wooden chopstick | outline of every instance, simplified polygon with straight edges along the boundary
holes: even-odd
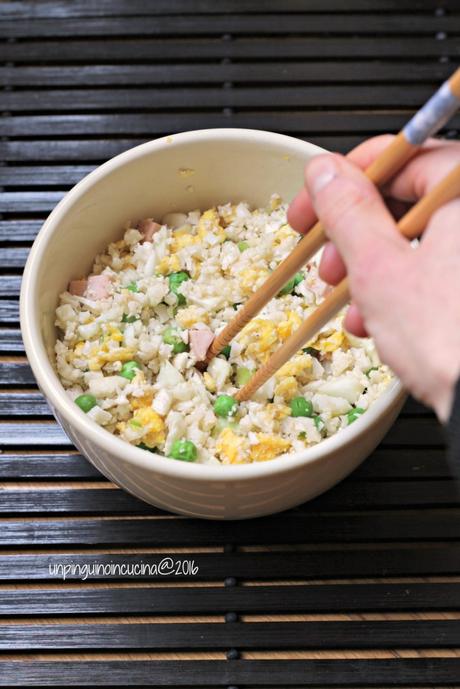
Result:
[[[318,307],[254,375],[249,381],[235,396],[236,400],[240,402],[248,399],[282,366],[291,358],[333,317],[346,305],[350,298],[348,278],[344,278],[332,291]],[[457,165],[437,186],[406,213],[397,225],[400,232],[409,239],[413,239],[421,234],[433,212],[444,204],[460,195],[460,165]]]
[[[413,156],[423,142],[439,130],[453,114],[460,104],[460,67],[454,73],[414,116],[373,163],[365,170],[365,174],[376,184],[382,185],[387,181]],[[321,247],[327,239],[322,224],[318,221],[314,226],[298,243],[290,254],[248,300],[238,313],[216,337],[208,350],[206,361],[207,363],[223,349],[247,324],[282,288],[307,262]]]

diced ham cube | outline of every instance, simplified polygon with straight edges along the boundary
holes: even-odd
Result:
[[[197,361],[203,361],[206,357],[207,352],[214,339],[214,335],[211,330],[207,328],[195,329],[190,330],[189,335],[191,353]]]
[[[85,295],[88,298],[94,300],[106,299],[109,295],[110,278],[106,275],[97,275],[95,276],[90,276],[88,279],[88,283]]]
[[[143,235],[145,242],[151,242],[155,233],[161,229],[161,225],[156,222],[151,218],[147,218],[142,220],[137,224],[137,228]]]
[[[68,290],[71,295],[78,296],[83,296],[86,290],[87,286],[87,279],[80,279],[78,280],[73,280],[69,283]]]

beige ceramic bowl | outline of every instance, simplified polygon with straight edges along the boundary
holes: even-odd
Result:
[[[125,443],[91,421],[66,395],[53,366],[55,337],[54,314],[59,295],[66,287],[70,279],[88,272],[97,253],[119,237],[127,220],[150,216],[161,218],[166,212],[205,208],[224,202],[245,200],[256,206],[264,205],[275,190],[289,201],[302,183],[304,166],[308,158],[323,151],[311,144],[269,132],[231,129],[217,129],[183,133],[143,144],[116,157],[94,171],[72,189],[49,216],[33,245],[25,270],[21,294],[21,323],[26,352],[38,383],[60,423],[71,440],[104,475],[136,496],[159,507],[183,514],[216,519],[249,518],[280,511],[317,496],[345,477],[375,448],[397,416],[404,399],[402,386],[397,382],[355,423],[338,434],[303,452],[256,464],[221,467],[189,464],[149,453]]]

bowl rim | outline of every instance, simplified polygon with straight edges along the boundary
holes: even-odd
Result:
[[[288,136],[262,130],[225,128],[186,131],[162,137],[130,148],[99,166],[74,186],[57,205],[44,222],[31,248],[23,274],[20,297],[20,324],[27,358],[41,390],[51,405],[78,433],[121,460],[140,468],[187,480],[235,481],[254,479],[282,473],[311,464],[354,442],[356,438],[370,430],[379,420],[380,416],[398,405],[406,394],[400,381],[396,379],[372,405],[368,411],[351,425],[317,444],[300,452],[286,454],[264,462],[232,465],[220,465],[180,462],[156,453],[146,452],[113,435],[90,419],[75,405],[67,394],[46,352],[41,335],[39,311],[36,305],[36,282],[41,259],[61,219],[93,184],[123,165],[156,150],[202,140],[240,140],[262,144],[272,143],[297,152],[302,149],[307,153],[327,152],[316,145]]]

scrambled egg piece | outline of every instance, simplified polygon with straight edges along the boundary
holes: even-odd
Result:
[[[82,353],[83,348],[85,343],[82,341],[80,341],[76,343],[76,344],[73,352],[75,356],[79,357]]]
[[[116,327],[111,325],[107,325],[106,330],[105,336],[104,337],[104,341],[115,340],[113,341],[119,342],[123,341],[123,335],[120,330]]]
[[[329,353],[334,351],[346,345],[346,340],[345,335],[343,331],[336,331],[331,334],[327,335],[323,334],[319,334],[316,339],[307,345],[323,353]]]
[[[250,446],[249,456],[252,461],[265,461],[273,458],[287,451],[290,446],[290,442],[278,436],[261,433],[257,433],[257,438],[258,442],[255,444]]]
[[[247,441],[244,437],[239,436],[230,428],[225,428],[219,435],[216,445],[216,453],[225,464],[232,464],[244,462],[247,449]]]
[[[208,233],[211,232],[216,235],[221,244],[225,241],[226,237],[224,229],[219,223],[219,216],[215,208],[212,208],[205,211],[201,216],[197,226],[199,239],[203,240]]]
[[[132,396],[130,405],[133,410],[140,409],[144,407],[150,407],[152,403],[153,399],[153,392],[148,392],[143,395],[139,397]]]
[[[203,378],[206,389],[211,392],[216,392],[216,383],[214,379],[208,372],[204,372],[203,374]]]
[[[109,348],[109,341],[119,341],[118,338],[112,335],[109,339],[105,338],[105,340],[102,344],[93,346],[92,348],[91,355],[88,360],[88,366],[90,371],[99,371],[106,363],[118,361],[125,362],[133,359],[135,354],[134,348],[130,347],[121,347]]]
[[[185,308],[180,308],[176,315],[176,320],[182,328],[190,328],[198,322],[205,323],[209,322],[209,317],[204,309],[195,305],[190,306]]]
[[[290,226],[286,224],[281,227],[274,235],[274,245],[277,246],[281,245],[284,241],[291,238],[297,234]]]
[[[294,376],[286,376],[279,382],[275,388],[275,395],[280,396],[287,400],[290,400],[298,394],[298,382]]]
[[[277,329],[278,335],[283,342],[285,340],[301,325],[302,321],[301,317],[294,311],[289,311],[287,319],[278,324]]]
[[[276,379],[282,379],[288,376],[294,376],[298,379],[300,383],[305,384],[310,381],[310,375],[312,371],[312,357],[305,353],[298,354],[281,367],[275,374]]]
[[[150,447],[155,447],[164,442],[165,440],[165,427],[162,417],[149,407],[141,407],[135,411],[132,419],[136,424],[140,424],[147,432],[143,435],[143,442]]]
[[[247,356],[254,357],[263,360],[267,359],[271,350],[277,342],[277,332],[275,324],[270,320],[255,318],[242,330],[239,338],[244,347],[246,346]]]
[[[241,290],[243,295],[247,296],[253,293],[258,286],[268,277],[269,271],[262,268],[247,268],[242,270],[239,276]]]
[[[266,408],[266,412],[268,416],[274,420],[280,421],[290,415],[291,411],[290,407],[280,404],[276,404],[270,403],[272,404],[267,404]]]
[[[178,257],[176,254],[172,254],[167,256],[160,260],[156,267],[156,271],[162,275],[166,275],[173,272],[177,272],[181,270],[181,265]]]
[[[189,232],[186,232],[179,234],[180,230],[178,230],[174,233],[175,235],[170,247],[171,253],[173,254],[182,249],[195,244],[199,243],[199,238]]]
[[[282,202],[282,201],[281,197],[277,194],[273,194],[270,199],[269,206],[270,210],[275,210],[279,208],[281,206]]]

